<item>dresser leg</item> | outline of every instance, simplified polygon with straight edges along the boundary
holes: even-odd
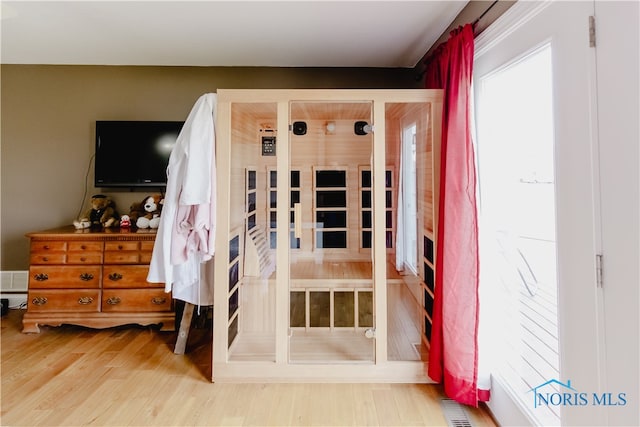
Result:
[[[40,333],[40,329],[39,329],[37,321],[30,321],[28,320],[23,318],[23,326],[22,333]],[[27,314],[24,315],[27,316]]]

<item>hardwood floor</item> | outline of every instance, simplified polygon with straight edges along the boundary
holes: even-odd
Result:
[[[149,327],[127,326],[98,330],[74,326],[42,327],[40,334],[24,334],[20,333],[23,310],[11,310],[1,321],[1,401],[0,424],[4,426],[72,426],[86,425],[109,426],[342,426],[401,426],[447,425],[439,407],[443,395],[440,386],[423,384],[215,384],[210,382],[211,339],[209,329],[191,329],[185,355],[173,355],[176,333],[159,331]],[[495,426],[485,409],[466,408],[470,421],[476,426]]]

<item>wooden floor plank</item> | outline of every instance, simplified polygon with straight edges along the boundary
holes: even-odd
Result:
[[[381,426],[398,426],[402,425],[400,414],[397,405],[396,406],[394,395],[390,385],[385,386],[387,387],[377,389],[373,391],[373,397],[375,405],[377,417]]]
[[[352,407],[352,411],[354,415],[355,425],[360,426],[375,426],[379,425],[372,390],[375,389],[374,385],[366,384],[352,384],[352,388],[351,399],[348,400]]]
[[[261,420],[258,414],[254,414],[255,421],[256,425],[260,425],[262,421],[269,425],[293,425],[295,402],[295,394],[285,392],[288,388],[289,384],[269,384],[268,386],[271,393],[274,404],[270,409],[268,417]]]

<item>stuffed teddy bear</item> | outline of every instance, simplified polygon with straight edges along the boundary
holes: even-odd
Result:
[[[141,203],[132,203],[129,215],[131,223],[136,225],[139,228],[150,228],[154,229],[159,227],[162,204],[164,200],[160,194],[154,194],[156,195],[147,196]]]
[[[137,219],[145,215],[146,213],[144,210],[143,206],[143,202],[135,202],[130,205],[129,215],[128,213],[128,215],[131,226],[136,226]]]
[[[97,228],[105,228],[119,226],[119,217],[115,209],[115,203],[107,196],[98,194],[91,197],[91,208],[86,211],[82,217],[72,222],[76,229]]]

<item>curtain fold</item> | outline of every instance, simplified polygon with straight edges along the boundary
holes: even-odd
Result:
[[[436,280],[428,374],[435,381],[443,384],[446,395],[461,403],[474,406],[489,399],[489,390],[478,390],[477,384],[478,368],[478,326],[479,300],[478,295],[479,267],[475,156],[471,133],[471,114],[470,107],[474,50],[473,26],[468,24],[451,32],[449,40],[438,47],[428,60],[425,73],[425,87],[429,89],[444,89],[441,155],[439,217],[437,230],[436,256]]]

